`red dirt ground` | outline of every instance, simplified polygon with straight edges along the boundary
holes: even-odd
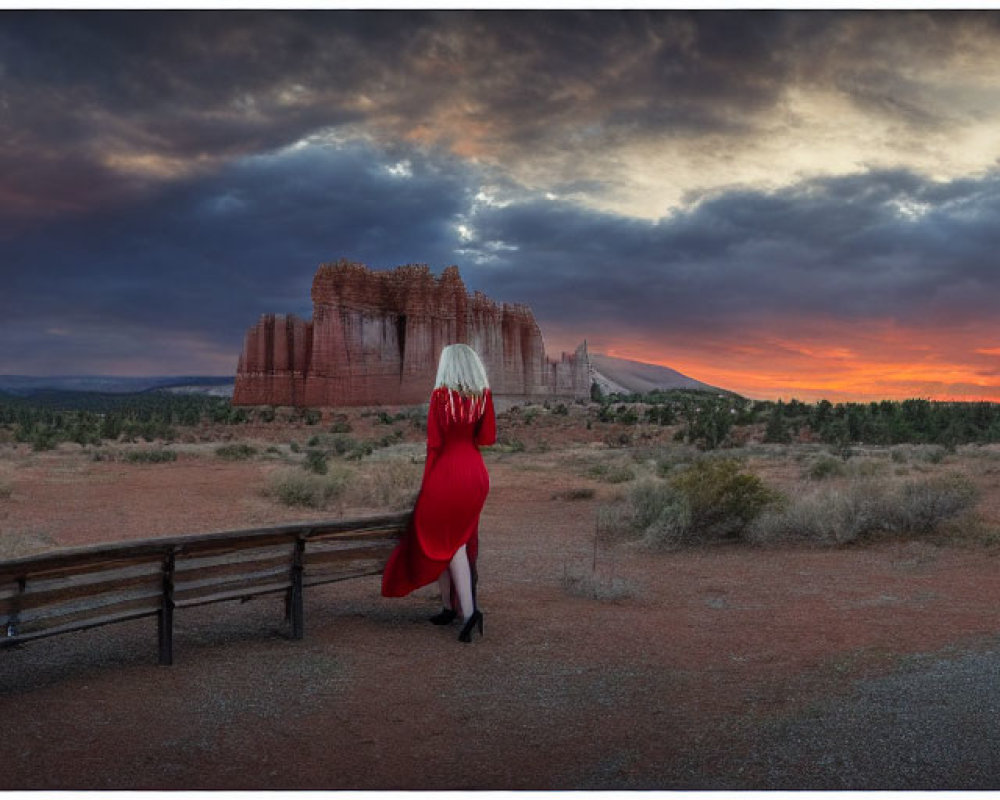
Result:
[[[485,615],[485,637],[468,646],[456,642],[457,628],[436,628],[425,621],[438,607],[431,589],[402,600],[382,599],[377,576],[306,591],[306,639],[289,640],[279,599],[179,611],[173,667],[157,666],[155,622],[144,620],[56,638],[0,653],[0,729],[5,747],[0,789],[664,789],[762,786],[764,777],[745,761],[759,726],[846,691],[854,679],[893,670],[906,655],[974,648],[1000,632],[1000,583],[995,549],[897,542],[843,549],[765,549],[729,545],[660,554],[619,542],[594,545],[595,508],[618,489],[560,467],[561,451],[533,453],[489,455],[492,490],[482,518],[480,599]],[[271,464],[190,457],[166,464],[132,465],[92,461],[63,452],[31,455],[8,447],[4,475],[14,490],[0,505],[2,532],[63,545],[261,525],[332,515],[328,512],[290,512],[259,494]],[[557,490],[591,486],[596,496],[579,500],[552,499]],[[601,599],[617,579],[629,590],[621,596]]]

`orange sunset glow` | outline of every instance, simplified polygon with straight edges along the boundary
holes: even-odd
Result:
[[[595,341],[592,348],[612,356],[668,366],[705,383],[730,390],[754,399],[797,399],[809,402],[825,399],[835,402],[920,398],[943,400],[1000,402],[1000,348],[970,347],[970,342],[998,340],[1000,325],[991,337],[988,332],[908,330],[884,325],[870,325],[864,331],[849,327],[834,343],[802,337],[792,339],[748,334],[742,342],[688,342],[663,356],[664,348],[636,345],[626,340]]]

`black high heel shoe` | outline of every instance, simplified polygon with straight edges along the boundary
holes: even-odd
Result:
[[[447,625],[454,621],[457,617],[457,613],[454,609],[443,608],[442,611],[430,617],[429,620],[433,625]]]
[[[462,630],[459,635],[458,639],[462,642],[468,643],[472,641],[472,632],[473,628],[478,628],[481,637],[483,634],[483,615],[481,611],[476,610],[465,623]]]

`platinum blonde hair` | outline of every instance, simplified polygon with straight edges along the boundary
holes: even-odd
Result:
[[[435,388],[446,387],[464,393],[481,394],[490,387],[483,363],[474,349],[465,344],[453,344],[445,347],[441,352],[435,384]]]

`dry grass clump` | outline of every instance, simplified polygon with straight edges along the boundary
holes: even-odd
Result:
[[[612,484],[616,484],[628,482],[634,480],[636,476],[635,470],[631,465],[622,463],[614,463],[608,464],[601,463],[593,465],[588,471],[587,475],[600,481]]]
[[[423,472],[423,464],[415,462],[410,457],[403,457],[375,459],[362,464],[348,490],[346,500],[348,504],[365,507],[403,510],[412,507],[419,491]]]
[[[332,465],[324,475],[293,468],[278,470],[270,474],[266,493],[277,501],[285,505],[321,509],[325,509],[337,505],[342,507],[344,495],[355,474],[353,469],[340,465]]]
[[[412,507],[420,487],[423,465],[406,456],[368,460],[354,466],[324,460],[322,473],[306,463],[301,467],[276,470],[270,476],[266,494],[284,505],[321,509],[350,507],[401,510]]]
[[[822,454],[811,461],[802,474],[804,478],[815,481],[840,478],[869,478],[887,472],[889,465],[889,461],[870,458],[852,458],[847,460],[827,454]]]
[[[832,545],[871,540],[883,535],[927,536],[937,532],[944,523],[971,509],[979,496],[976,487],[964,475],[948,474],[901,482],[883,479],[852,482],[845,487],[827,487],[800,494],[784,506],[768,509],[751,526],[749,538],[758,544],[801,542]]]
[[[225,460],[236,461],[248,460],[254,457],[258,452],[256,448],[246,443],[234,443],[216,447],[215,452],[216,456]]]
[[[562,589],[572,596],[605,602],[619,602],[633,598],[637,592],[633,583],[621,577],[609,576],[602,576],[591,570],[585,571],[570,570],[565,569],[561,581]]]
[[[890,458],[895,463],[907,463],[920,462],[926,464],[941,464],[948,455],[948,449],[941,445],[931,444],[909,444],[893,446],[890,451]]]
[[[671,446],[660,446],[650,451],[646,459],[654,465],[656,473],[663,478],[678,469],[684,468],[706,456],[700,453],[695,447],[688,445],[675,445]]]
[[[834,477],[842,477],[847,475],[847,467],[843,459],[828,455],[821,455],[813,461],[804,472],[804,477],[817,481],[823,480]]]

